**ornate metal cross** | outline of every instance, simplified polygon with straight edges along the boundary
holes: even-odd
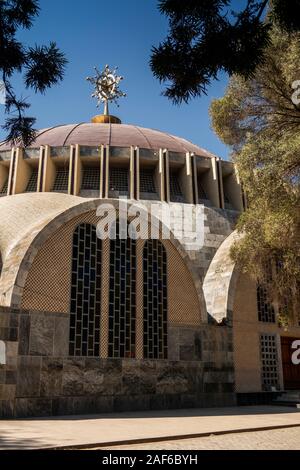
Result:
[[[108,102],[113,102],[118,106],[117,100],[121,97],[125,97],[127,95],[120,90],[119,85],[123,77],[117,75],[117,68],[111,70],[107,64],[101,73],[95,66],[96,76],[94,77],[87,77],[87,79],[95,88],[95,92],[90,96],[97,99],[97,107],[99,107],[101,103],[104,103],[104,115],[109,115],[108,106]]]

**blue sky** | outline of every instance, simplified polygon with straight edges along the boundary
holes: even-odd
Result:
[[[206,97],[194,100],[188,105],[175,106],[161,95],[162,86],[153,76],[149,66],[149,58],[152,45],[157,45],[167,34],[167,21],[157,10],[157,0],[116,0],[112,1],[96,0],[40,0],[41,13],[30,31],[21,31],[19,37],[27,44],[44,44],[53,39],[65,53],[69,61],[64,81],[51,89],[44,95],[36,95],[30,90],[24,90],[20,78],[13,80],[19,93],[28,98],[32,105],[30,114],[37,118],[37,129],[63,123],[88,122],[92,116],[98,113],[95,101],[90,98],[92,90],[90,84],[85,81],[86,76],[93,75],[95,65],[102,67],[107,63],[113,66],[118,65],[120,73],[125,77],[121,87],[129,96],[120,100],[120,108],[112,107],[110,112],[119,116],[123,122],[162,130],[185,138],[211,151],[224,158],[228,156],[229,150],[220,141],[211,129],[208,111],[211,99],[223,95],[227,82],[225,75],[211,86]],[[3,107],[0,111],[0,120],[3,124]],[[4,133],[0,130],[0,137],[4,138]]]

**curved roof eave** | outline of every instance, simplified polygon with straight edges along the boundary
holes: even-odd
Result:
[[[55,147],[66,146],[76,144],[90,146],[107,145],[119,147],[127,147],[134,146],[154,150],[165,148],[171,151],[182,153],[190,152],[200,156],[211,158],[215,155],[185,139],[158,130],[125,124],[114,124],[81,123],[75,124],[63,125],[40,130],[35,140],[29,147],[39,147],[43,145],[47,145]],[[8,150],[13,146],[5,141],[0,144],[0,150]]]

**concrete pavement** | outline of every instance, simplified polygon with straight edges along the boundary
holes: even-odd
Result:
[[[117,447],[117,451],[149,451],[160,450],[172,452],[180,451],[225,450],[300,450],[300,427],[288,428],[264,431],[248,432],[231,434],[215,435],[208,437],[203,437],[191,439],[165,441],[161,442],[120,446]],[[101,448],[92,450],[104,450],[113,451],[115,447],[103,447]]]
[[[34,419],[0,420],[0,449],[34,449],[76,446],[88,447],[93,445],[106,446],[158,439],[166,440],[181,437],[194,437],[220,433],[239,432],[249,430],[258,430],[294,426],[300,426],[300,413],[298,409],[283,407],[258,406],[254,407],[236,407],[232,408],[175,410],[79,416],[55,417]]]

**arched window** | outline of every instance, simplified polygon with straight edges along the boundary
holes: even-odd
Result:
[[[70,317],[70,329],[69,352],[71,356],[100,356],[100,328],[101,306],[101,258],[102,244],[101,240],[97,238],[95,226],[89,224],[83,223],[76,228],[73,237],[72,274],[71,296]]]
[[[265,273],[262,279],[258,279],[257,284],[257,305],[258,319],[260,322],[264,322],[275,323],[275,311],[270,298],[270,288],[272,284],[273,272],[273,261],[268,261],[265,267]]]
[[[118,219],[116,222],[116,238],[110,240],[110,271],[109,294],[109,337],[108,356],[112,358],[135,358],[136,312],[136,241],[128,237],[126,238],[121,236],[121,225]],[[129,226],[125,223],[126,230]]]
[[[168,311],[167,294],[167,258],[166,251],[162,243],[157,240],[148,240],[145,244],[143,254],[143,310],[144,332],[144,358],[151,359],[167,359],[168,354],[167,333],[167,315]]]
[[[268,292],[268,288],[264,285],[258,282],[257,285],[257,303],[258,319],[260,322],[264,322],[275,323],[275,312],[274,308],[269,299]]]

